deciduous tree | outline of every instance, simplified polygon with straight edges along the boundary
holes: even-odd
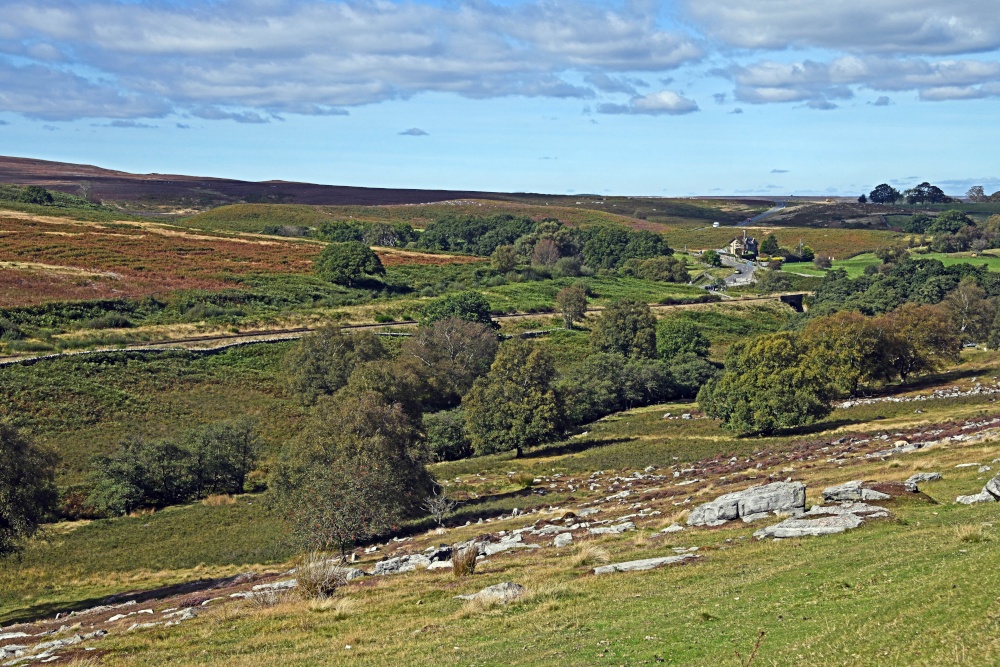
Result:
[[[291,392],[303,403],[308,405],[314,403],[319,396],[333,394],[346,384],[356,364],[385,357],[385,350],[379,338],[370,332],[359,332],[349,335],[342,333],[339,327],[327,325],[304,337],[290,348],[283,361],[284,373]]]
[[[658,355],[662,359],[670,359],[682,354],[690,353],[703,357],[708,355],[710,347],[710,341],[695,324],[688,320],[677,317],[672,317],[660,321],[656,328],[656,343]]]
[[[314,263],[315,270],[319,276],[333,283],[350,286],[363,279],[385,274],[385,270],[378,256],[367,246],[360,242],[351,241],[347,242],[334,242],[327,244]]]
[[[0,484],[0,557],[19,551],[21,541],[35,534],[41,524],[55,508],[58,498],[54,479],[57,457],[54,452],[35,444],[23,434],[9,425],[0,423]]]
[[[571,285],[560,290],[556,296],[556,304],[562,315],[565,328],[572,329],[575,322],[582,321],[586,313],[587,305],[587,298],[586,291],[581,285]]]
[[[609,304],[594,325],[591,335],[591,345],[597,351],[617,353],[629,357],[656,358],[656,321],[647,304],[633,298],[624,298]]]

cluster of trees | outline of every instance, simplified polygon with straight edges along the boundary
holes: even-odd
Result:
[[[134,436],[126,438],[113,452],[93,457],[90,484],[91,488],[88,503],[103,515],[122,515],[144,508],[158,508],[202,498],[212,494],[242,493],[247,489],[248,475],[256,468],[262,449],[260,437],[252,420],[241,419],[236,421],[213,424],[194,431],[177,440],[153,440]]]
[[[636,231],[614,227],[597,227],[580,230],[568,228],[556,219],[547,219],[537,222],[529,218],[504,214],[490,217],[449,217],[429,225],[421,235],[417,243],[418,247],[433,250],[456,251],[491,257],[495,269],[502,273],[510,271],[518,264],[527,265],[559,275],[578,275],[589,270],[617,270],[632,260],[644,260],[671,255],[672,251],[661,235],[646,231]],[[630,271],[641,270],[633,262]]]
[[[1000,215],[991,216],[981,225],[960,210],[950,210],[941,213],[935,217],[919,214],[912,216],[899,227],[905,231],[917,234],[932,234],[932,239],[922,241],[936,252],[959,252],[971,250],[978,251],[1000,247]]]
[[[801,332],[782,332],[737,342],[727,352],[724,374],[705,383],[698,395],[698,403],[708,416],[721,419],[725,428],[741,434],[771,433],[777,430],[811,423],[831,413],[831,399],[854,395],[896,380],[905,380],[915,374],[937,370],[957,360],[963,344],[955,314],[946,307],[908,303],[893,311],[877,317],[868,317],[856,312],[846,311],[810,320]]]
[[[357,221],[325,222],[319,226],[315,235],[318,239],[330,242],[358,242],[370,246],[393,247],[401,247],[416,241],[419,236],[410,224],[404,223],[373,223]]]
[[[787,261],[793,262],[806,261],[813,261],[815,254],[812,248],[806,245],[800,241],[796,247],[792,249],[780,247],[779,243],[775,235],[771,233],[760,243],[760,253],[765,256],[770,257],[780,257]]]
[[[942,302],[966,279],[984,294],[984,298],[1000,296],[1000,274],[989,272],[986,267],[963,263],[945,267],[940,261],[931,259],[914,259],[901,250],[886,249],[882,254],[883,264],[871,267],[862,276],[852,279],[842,270],[830,271],[816,290],[811,302],[811,312],[820,316],[841,310],[855,310],[867,315],[878,315],[894,310],[905,303],[934,304]]]
[[[918,185],[901,193],[887,183],[880,184],[873,189],[866,198],[863,194],[859,199],[860,204],[869,201],[876,204],[893,204],[903,199],[909,204],[924,204],[949,203],[953,201],[938,187],[927,182],[923,182]]]

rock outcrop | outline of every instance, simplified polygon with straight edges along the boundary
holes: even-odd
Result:
[[[960,496],[956,498],[956,502],[962,504],[971,504],[1000,501],[1000,475],[992,478],[984,487],[980,493],[974,495]]]
[[[940,472],[932,472],[930,473],[917,473],[905,480],[904,485],[907,491],[914,493],[920,492],[919,491],[918,485],[925,482],[939,481],[943,478]]]
[[[859,480],[855,480],[836,486],[829,487],[823,490],[822,495],[825,502],[863,502],[885,500],[891,499],[891,495],[866,487],[864,482]]]
[[[519,584],[511,582],[505,582],[485,588],[474,594],[458,595],[454,597],[458,599],[470,601],[491,602],[505,604],[524,595],[526,588]]]
[[[688,554],[656,558],[644,559],[600,566],[593,569],[593,574],[605,574],[619,572],[644,571],[667,565],[681,563],[690,559],[699,558],[697,554]]]
[[[771,513],[781,513],[798,514],[805,511],[805,485],[798,482],[777,482],[771,484],[755,486],[742,491],[725,494],[708,503],[703,504],[691,512],[687,522],[690,526],[717,526],[741,518],[746,522],[766,517]]]
[[[867,520],[888,517],[890,512],[881,507],[858,502],[846,502],[837,505],[812,507],[808,512],[754,532],[754,537],[758,539],[774,538],[778,539],[835,534],[859,527]]]

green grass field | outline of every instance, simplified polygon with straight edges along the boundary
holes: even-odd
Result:
[[[992,254],[954,253],[916,253],[911,256],[915,259],[934,259],[940,261],[946,266],[952,266],[958,264],[971,264],[975,266],[985,265],[989,271],[1000,272],[1000,257]],[[881,263],[872,253],[867,253],[845,260],[837,260],[833,262],[832,269],[844,269],[850,278],[855,278],[863,274],[866,267],[877,265]],[[826,274],[825,270],[816,269],[811,262],[784,263],[782,270],[786,272],[820,277]]]

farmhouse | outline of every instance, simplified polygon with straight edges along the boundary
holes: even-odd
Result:
[[[755,238],[747,236],[745,230],[742,237],[737,237],[728,244],[727,249],[730,254],[739,257],[750,255],[755,256],[759,254],[758,242]]]

